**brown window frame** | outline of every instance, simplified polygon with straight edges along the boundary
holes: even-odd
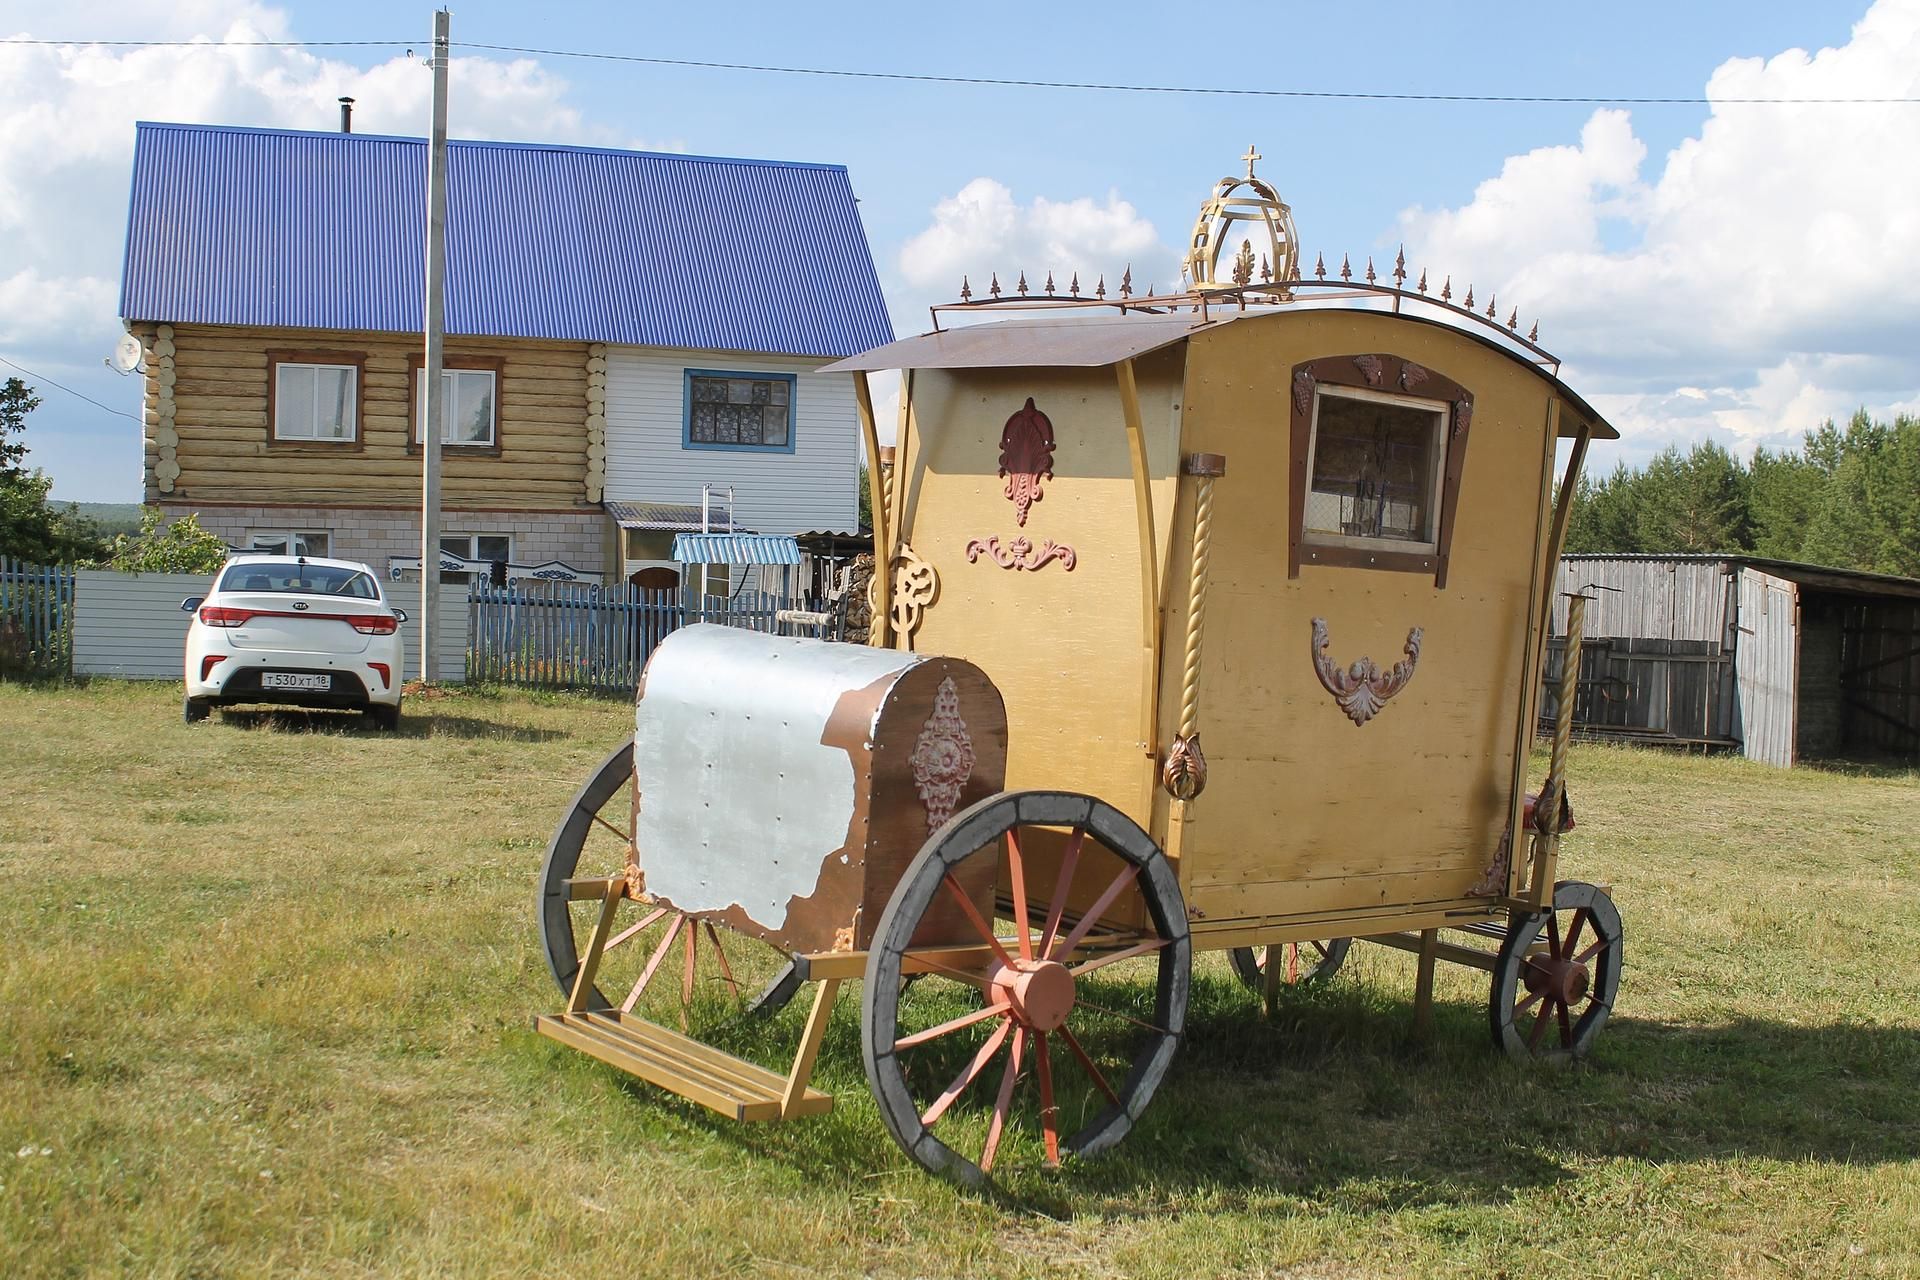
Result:
[[[266,444],[275,451],[329,453],[362,451],[365,444],[366,352],[360,351],[322,350],[266,350],[267,379]],[[329,440],[312,438],[280,438],[277,433],[277,403],[278,371],[281,364],[297,364],[348,367],[355,369],[355,419],[353,436],[344,440]]]
[[[1289,579],[1298,578],[1302,564],[1432,574],[1437,590],[1446,587],[1452,537],[1474,403],[1473,393],[1457,382],[1404,357],[1386,353],[1363,353],[1319,358],[1292,366]],[[1386,539],[1375,549],[1318,541],[1303,526],[1320,389],[1322,385],[1396,395],[1431,402],[1443,412],[1444,448],[1438,519],[1432,551],[1394,551]]]
[[[504,430],[503,400],[505,359],[497,357],[448,355],[443,358],[443,370],[489,371],[494,375],[493,440],[490,445],[442,442],[443,456],[464,457],[498,457],[502,455]],[[425,365],[424,354],[414,354],[409,359],[406,391],[407,403],[406,449],[409,454],[419,454],[422,444],[419,417],[419,380]]]

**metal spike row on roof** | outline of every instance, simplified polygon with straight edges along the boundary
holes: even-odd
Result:
[[[1406,277],[1403,245],[1397,252],[1393,274],[1397,287],[1402,285]]]
[[[1342,280],[1346,280],[1350,281],[1352,277],[1349,260],[1347,255],[1343,254],[1341,269],[1339,274]]]

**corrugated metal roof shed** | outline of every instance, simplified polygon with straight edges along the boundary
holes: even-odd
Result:
[[[674,539],[672,558],[676,563],[707,564],[795,565],[801,563],[796,539],[786,535],[714,534],[678,533]]]
[[[747,352],[843,357],[892,340],[892,331],[845,167],[530,144],[457,141],[449,144],[447,332],[462,335],[562,339]],[[120,315],[129,320],[407,332],[421,328],[427,143],[417,138],[141,122],[138,127]]]
[[[696,503],[637,502],[608,499],[601,505],[620,527],[656,531],[668,530],[696,532],[716,525],[733,529],[729,510],[723,503],[709,506],[706,523],[703,527],[701,505]],[[740,532],[752,532],[748,530],[734,530]]]

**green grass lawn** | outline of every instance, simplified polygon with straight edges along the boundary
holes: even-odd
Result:
[[[1014,1170],[992,1195],[968,1195],[924,1174],[892,1145],[864,1088],[854,999],[841,1000],[816,1079],[840,1099],[828,1118],[752,1129],[722,1121],[531,1033],[528,1016],[559,1004],[535,940],[534,884],[546,838],[573,790],[631,723],[619,703],[513,694],[410,700],[404,734],[387,738],[325,716],[226,713],[199,727],[180,723],[177,685],[0,689],[0,1276],[378,1275],[1421,1276],[1920,1276],[1920,775],[1771,769],[1747,763],[1578,746],[1572,761],[1577,830],[1563,873],[1612,883],[1626,923],[1626,974],[1616,1013],[1585,1069],[1561,1074],[1510,1067],[1487,1044],[1484,975],[1442,968],[1435,1042],[1408,1042],[1412,956],[1357,946],[1345,974],[1324,989],[1288,992],[1271,1022],[1215,954],[1198,958],[1188,1043],[1142,1122],[1113,1155],[1059,1171]],[[791,1051],[804,1000],[746,1039],[768,1063]]]

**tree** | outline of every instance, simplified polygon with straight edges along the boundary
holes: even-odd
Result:
[[[1749,468],[1749,506],[1753,549],[1758,555],[1785,560],[1798,560],[1804,556],[1809,526],[1825,501],[1832,477],[1832,468],[1814,459],[1814,433],[1808,432],[1809,448],[1805,455],[1789,452],[1773,453],[1763,447],[1757,449]]]
[[[871,496],[868,466],[864,462],[859,466],[858,479],[858,528],[869,530],[872,526]]]
[[[1622,463],[1617,463],[1611,474],[1593,482],[1583,473],[1577,483],[1564,550],[1570,554],[1628,554],[1641,550],[1636,531],[1637,476]]]
[[[166,572],[211,574],[219,569],[228,555],[228,547],[221,538],[199,526],[196,515],[190,514],[163,526],[164,515],[157,506],[144,509],[139,533],[132,536],[122,534],[114,537],[109,562],[113,569],[131,572]]]
[[[1705,553],[1749,550],[1748,477],[1734,458],[1721,446],[1708,441],[1696,444],[1685,456],[1671,446],[1653,459],[1637,480],[1638,502],[1634,517],[1635,534],[1643,550],[1654,553]]]
[[[11,437],[24,434],[27,416],[42,402],[19,378],[8,378],[0,387],[0,556],[44,564],[65,563],[94,558],[103,548],[97,531],[71,508],[63,511],[48,504],[52,480],[41,471],[26,468],[27,444]]]

